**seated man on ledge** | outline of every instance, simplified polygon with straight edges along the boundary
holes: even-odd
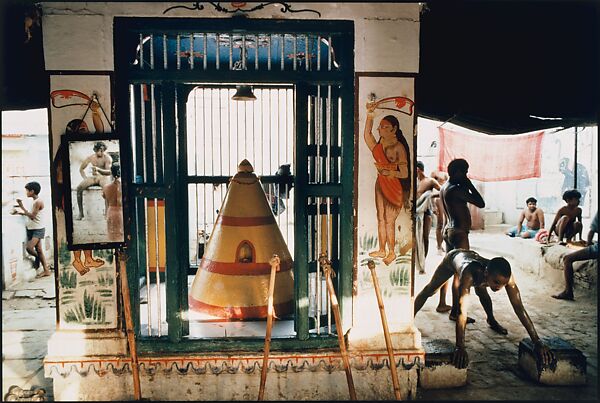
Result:
[[[538,358],[545,366],[556,360],[553,353],[541,341],[523,305],[517,285],[512,274],[509,262],[501,257],[496,257],[490,260],[482,257],[475,252],[463,249],[454,249],[446,255],[434,273],[431,280],[417,296],[414,303],[414,314],[416,315],[426,301],[430,297],[449,279],[454,276],[453,289],[453,314],[457,314],[456,327],[456,347],[452,363],[459,369],[468,367],[468,357],[465,347],[465,332],[467,321],[467,298],[473,285],[479,297],[485,294],[487,301],[481,300],[487,315],[490,326],[495,330],[503,329],[506,335],[506,330],[497,323],[493,317],[491,301],[487,292],[483,293],[480,291],[489,287],[495,292],[505,287],[511,304],[517,316],[527,331],[535,345],[535,351]]]
[[[593,241],[594,235],[599,233],[598,217],[598,213],[596,213],[591,223],[586,242],[587,246],[574,252],[567,254],[564,258],[564,267],[565,289],[560,293],[556,295],[552,295],[552,298],[568,300],[574,300],[573,285],[573,263],[579,261],[597,259],[600,257],[598,243]]]
[[[526,208],[521,213],[517,225],[509,230],[506,234],[512,237],[518,236],[522,238],[535,238],[540,229],[543,229],[545,224],[544,219],[544,213],[542,209],[537,207],[537,200],[533,197],[531,197],[526,200]],[[526,220],[527,224],[522,226],[524,220]]]

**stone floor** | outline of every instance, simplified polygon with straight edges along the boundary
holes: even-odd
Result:
[[[433,390],[418,389],[418,400],[598,400],[597,314],[597,291],[575,289],[576,301],[558,301],[549,296],[563,285],[552,283],[541,274],[525,272],[514,266],[513,270],[526,308],[540,336],[559,336],[583,352],[587,358],[587,385],[576,387],[552,387],[539,385],[527,379],[517,366],[518,344],[527,334],[512,310],[505,292],[491,293],[497,320],[510,331],[507,336],[498,335],[489,329],[485,321],[485,315],[476,297],[471,301],[469,315],[476,319],[477,323],[468,325],[466,339],[471,362],[468,374],[468,384],[462,388]],[[47,351],[46,342],[55,329],[54,275],[18,285],[9,291],[3,291],[2,316],[2,397],[11,385],[17,385],[28,389],[35,385],[46,388],[49,401],[53,397],[52,380],[44,378],[42,361]],[[446,315],[436,313],[437,295],[428,301],[416,319],[416,325],[421,330],[423,339],[446,338],[454,342],[454,322],[449,321]],[[511,260],[510,252],[512,239],[502,235],[499,229],[489,229],[483,232],[477,230],[471,234],[472,247],[486,257],[493,257],[496,250]],[[435,250],[435,239],[431,238],[432,251],[427,259],[426,275],[417,275],[415,291],[419,292],[429,279],[441,259]]]
[[[46,395],[51,401],[53,395],[52,380],[44,377],[43,360],[47,352],[47,341],[56,328],[56,317],[55,286],[54,275],[37,279],[30,282],[21,282],[7,291],[2,292],[2,392],[3,401],[10,386],[15,385],[25,389],[29,389],[36,386],[46,389]]]
[[[513,270],[524,305],[540,337],[559,336],[583,352],[587,359],[587,385],[572,387],[539,385],[528,379],[517,365],[519,341],[529,336],[514,313],[504,290],[495,293],[490,292],[496,318],[510,332],[505,336],[495,333],[487,326],[485,313],[473,291],[470,296],[469,313],[477,322],[467,326],[466,343],[471,363],[468,370],[468,382],[466,386],[454,389],[418,390],[418,398],[428,400],[598,400],[598,384],[597,295],[596,291],[575,288],[575,301],[559,301],[549,296],[562,288],[562,284],[551,283],[541,275],[523,271],[513,263]],[[434,312],[440,297],[436,294],[425,305],[415,319],[416,326],[421,330],[423,340],[439,338],[446,338],[454,342],[455,338],[454,322],[448,321],[447,315]],[[504,236],[500,231],[474,231],[470,236],[473,249],[488,258],[495,257],[493,250],[508,251],[514,239]],[[428,281],[442,257],[436,254],[434,239],[432,239],[433,250],[427,258],[425,275],[416,275],[415,292],[419,292]],[[510,253],[501,253],[511,261]],[[447,302],[452,303],[448,294]]]

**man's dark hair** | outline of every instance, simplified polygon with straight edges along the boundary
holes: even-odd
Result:
[[[121,176],[120,171],[120,164],[116,163],[113,163],[111,167],[111,173],[113,177],[118,178]]]
[[[37,182],[33,181],[28,183],[25,185],[25,189],[33,191],[37,196],[39,194],[41,190],[41,185]]]
[[[103,149],[104,152],[107,148],[104,142],[100,141],[94,144],[93,151],[96,152],[100,150],[101,149]]]
[[[468,170],[469,166],[468,162],[464,159],[453,159],[448,165],[447,170],[450,177],[455,176],[457,173],[462,172],[466,173]]]
[[[531,197],[526,200],[526,204],[529,204],[531,202],[537,204],[537,199],[533,198],[535,197]]]
[[[419,169],[423,170],[424,172],[424,163],[421,161],[417,161],[416,163],[416,167]]]
[[[511,274],[511,268],[509,262],[505,258],[501,257],[495,257],[490,260],[487,267],[488,273],[499,275],[506,278],[510,278]]]
[[[563,193],[562,199],[566,202],[571,199],[575,198],[577,199],[581,199],[581,194],[578,190],[574,189],[570,189],[572,190],[568,190]]]

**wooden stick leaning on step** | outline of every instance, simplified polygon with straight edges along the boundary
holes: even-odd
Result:
[[[326,279],[327,288],[329,293],[331,303],[331,307],[334,314],[336,329],[343,363],[345,371],[351,400],[357,400],[356,393],[354,385],[348,356],[345,344],[339,306],[333,285],[332,278],[335,274],[332,269],[330,263],[325,254],[321,254],[319,261]]]
[[[267,321],[264,352],[263,363],[261,373],[261,377],[258,397],[258,401],[262,401],[264,398],[264,393],[268,367],[268,358],[270,350],[271,336],[274,312],[274,300],[274,292],[276,273],[280,267],[280,258],[275,254],[271,257],[270,263],[271,267],[268,294],[268,300]]]
[[[374,262],[370,259],[367,264],[367,265],[371,272],[380,313],[384,334],[388,355],[394,392],[396,400],[403,400],[401,393],[395,360],[393,352],[393,346],[389,332],[384,306],[380,291]]]
[[[135,400],[141,400],[141,393],[139,369],[136,345],[135,337],[133,327],[129,289],[126,268],[126,263],[127,259],[126,254],[122,251],[118,251],[118,258],[120,267],[121,285],[121,291],[123,302],[126,326],[126,332],[132,363],[131,365],[133,378],[134,396]]]

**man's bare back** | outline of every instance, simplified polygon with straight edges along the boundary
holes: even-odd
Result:
[[[435,179],[426,177],[422,179],[418,182],[416,197],[417,199],[427,191],[435,189],[439,190],[441,188],[439,184]]]
[[[440,189],[440,196],[442,200],[447,220],[447,228],[459,229],[469,233],[471,226],[471,216],[465,199],[468,198],[468,194],[465,188],[460,186],[459,184],[453,184],[449,181]]]

